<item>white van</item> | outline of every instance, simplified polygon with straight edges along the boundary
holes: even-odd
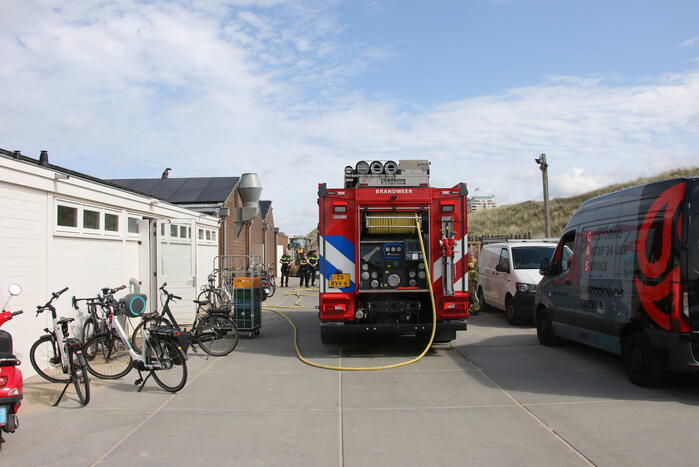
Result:
[[[539,272],[542,257],[550,259],[556,247],[555,240],[514,240],[506,242],[486,244],[479,255],[478,268],[478,279],[477,294],[482,308],[494,307],[505,311],[507,320],[511,325],[519,324],[532,318],[536,288],[542,277]]]

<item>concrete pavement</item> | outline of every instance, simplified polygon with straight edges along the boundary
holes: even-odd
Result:
[[[21,413],[21,430],[7,437],[0,459],[8,465],[193,465],[364,466],[491,465],[637,465],[655,463],[695,466],[699,448],[696,438],[699,396],[697,377],[674,376],[663,389],[641,389],[627,382],[619,358],[572,343],[555,349],[539,346],[533,328],[508,326],[500,312],[484,313],[470,320],[470,328],[449,345],[436,345],[419,364],[378,372],[338,372],[307,367],[294,358],[289,325],[279,316],[265,312],[260,336],[251,340],[242,336],[238,348],[228,357],[216,358],[190,353],[188,385],[177,395],[166,393],[150,380],[142,394],[136,392],[134,373],[119,381],[91,380],[93,392],[89,406],[80,407],[71,391],[58,408],[49,407],[62,387],[33,378],[26,382],[26,401]],[[412,338],[372,340],[341,346],[322,345],[319,341],[315,298],[303,297],[304,309],[288,312],[299,327],[301,348],[307,358],[335,365],[364,366],[391,363],[411,358],[421,350]],[[284,297],[280,288],[271,303],[291,304],[293,297]]]

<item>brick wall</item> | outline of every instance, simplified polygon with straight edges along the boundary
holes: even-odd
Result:
[[[269,209],[267,217],[267,227],[263,231],[263,222],[259,212],[250,225],[244,226],[239,236],[235,236],[237,208],[243,206],[237,191],[223,204],[229,210],[230,214],[223,223],[219,238],[219,253],[227,255],[244,255],[253,254],[265,259],[266,264],[275,265],[278,260],[276,253],[276,236],[274,232],[275,227],[274,223],[273,208]],[[252,247],[249,251],[248,238],[248,231],[251,237]]]

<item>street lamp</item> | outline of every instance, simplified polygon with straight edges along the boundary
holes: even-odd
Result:
[[[545,226],[545,235],[547,239],[551,237],[550,221],[549,200],[548,179],[548,175],[547,170],[548,166],[546,156],[543,152],[539,157],[534,159],[539,166],[542,173],[543,188],[544,204]]]

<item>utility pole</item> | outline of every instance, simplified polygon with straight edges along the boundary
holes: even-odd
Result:
[[[549,201],[548,178],[548,174],[547,170],[548,166],[546,159],[546,155],[542,153],[539,158],[534,159],[535,161],[540,167],[539,167],[542,173],[543,188],[544,204],[545,226],[545,234],[546,238],[551,238],[550,220]]]

